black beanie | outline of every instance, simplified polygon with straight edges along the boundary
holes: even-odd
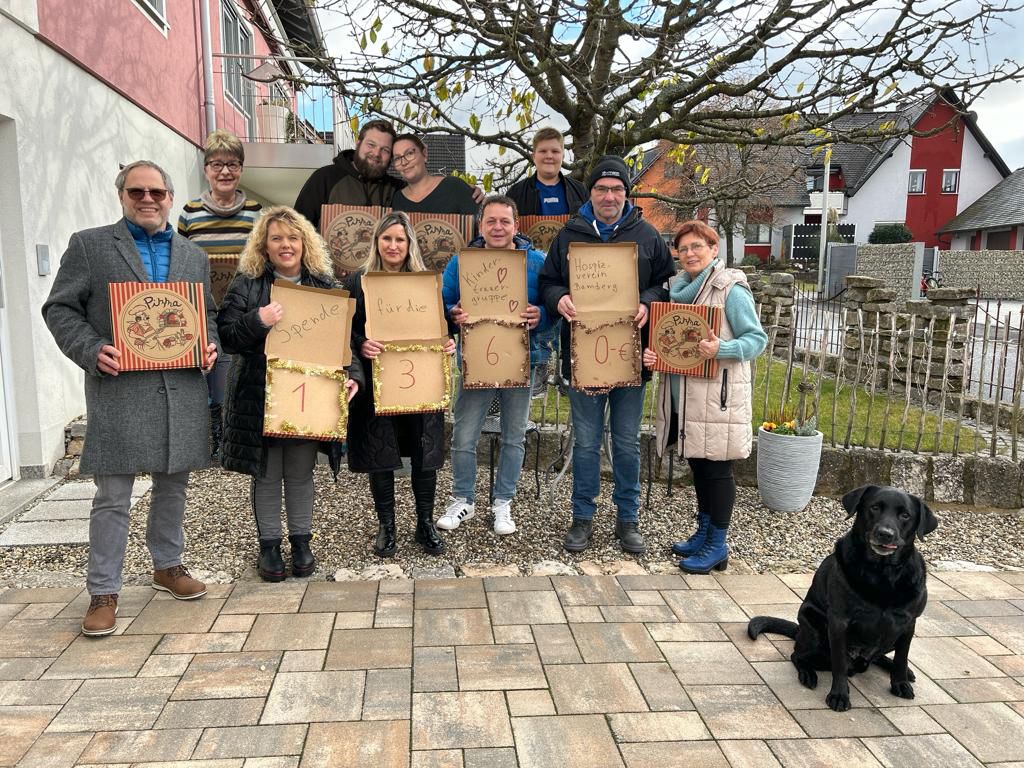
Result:
[[[590,176],[588,184],[588,192],[601,178],[609,178],[621,180],[628,193],[631,184],[629,171],[624,161],[621,157],[613,155],[605,155],[599,159]]]

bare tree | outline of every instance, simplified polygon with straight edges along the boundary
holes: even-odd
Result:
[[[918,0],[574,0],[316,0],[325,29],[348,29],[354,53],[320,60],[323,81],[345,96],[359,113],[386,117],[410,131],[455,133],[497,148],[500,175],[529,155],[529,133],[540,124],[565,125],[574,157],[570,169],[581,178],[600,154],[623,153],[652,140],[667,140],[688,146],[785,145],[826,144],[834,140],[871,142],[911,128],[897,123],[856,128],[841,136],[825,132],[837,117],[870,107],[883,110],[934,94],[938,86],[954,90],[963,109],[995,82],[1024,79],[1024,68],[1012,59],[985,65],[976,49],[1022,7],[1009,1],[954,0],[944,5]]]

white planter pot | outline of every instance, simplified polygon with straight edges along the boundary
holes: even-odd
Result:
[[[287,118],[290,111],[288,107],[269,104],[263,104],[255,106],[255,115],[259,140],[265,142],[285,142],[287,138]]]
[[[759,492],[764,503],[771,510],[790,512],[800,511],[806,507],[814,491],[819,467],[823,436],[820,431],[811,436],[780,435],[759,428],[757,444],[757,476]]]

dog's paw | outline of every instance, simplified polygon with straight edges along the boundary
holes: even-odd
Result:
[[[810,689],[816,688],[818,683],[818,677],[816,671],[810,669],[798,668],[798,678],[800,683],[804,686]]]
[[[831,691],[826,697],[826,704],[834,711],[839,712],[844,712],[849,710],[851,706],[850,701],[849,694]]]
[[[913,687],[909,681],[892,681],[890,689],[895,696],[905,699],[914,699],[915,696]]]
[[[908,668],[907,671],[907,680],[911,683],[916,682],[916,676],[913,670]]]

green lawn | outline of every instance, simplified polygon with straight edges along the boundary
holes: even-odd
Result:
[[[900,442],[900,427],[904,411],[904,400],[900,397],[889,400],[883,392],[872,397],[866,388],[857,387],[855,413],[850,441],[852,446],[879,448],[884,424],[886,428],[885,448],[894,449],[899,445],[905,450],[914,450],[922,414],[921,409],[911,405]],[[851,406],[850,400],[851,386],[846,381],[840,384],[836,401],[837,381],[824,378],[819,404],[818,427],[823,433],[826,444],[844,445]],[[543,424],[550,425],[556,421],[556,402],[558,407],[558,423],[565,423],[569,413],[568,397],[558,395],[553,387],[549,387],[546,400],[533,400],[531,408],[531,419],[541,424],[543,408]],[[768,414],[777,414],[780,408],[786,365],[778,361],[772,361],[769,386]],[[763,357],[759,363],[753,399],[753,430],[765,420],[764,406],[766,370]],[[929,411],[924,414],[924,431],[920,447],[922,452],[933,452],[938,421],[937,412]],[[939,452],[952,452],[956,413],[947,410],[944,416],[942,433],[939,442]],[[965,454],[974,450],[973,440],[978,439],[978,450],[987,449],[981,437],[969,427],[960,427],[958,451]],[[795,413],[799,400],[798,386],[802,369],[795,366],[791,376],[787,413]],[[645,420],[650,412],[655,388],[648,385],[645,401]],[[808,412],[813,407],[814,395],[813,391],[807,395]],[[888,419],[885,413],[887,399],[889,403]],[[835,417],[833,421],[833,405],[835,401]]]

